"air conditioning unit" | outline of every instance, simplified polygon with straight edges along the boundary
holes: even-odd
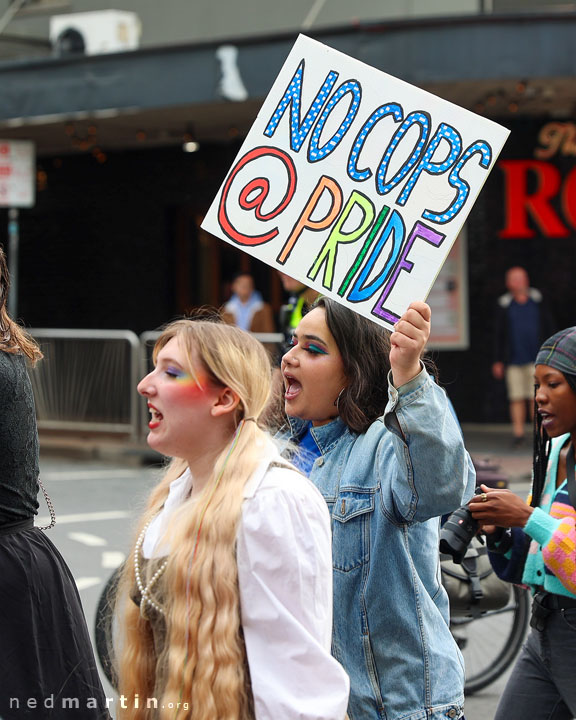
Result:
[[[97,54],[129,51],[138,47],[141,33],[141,24],[139,18],[135,13],[115,10],[106,10],[51,16],[49,36],[55,55],[62,56],[80,54],[92,55]]]

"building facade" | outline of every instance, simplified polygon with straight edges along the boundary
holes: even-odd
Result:
[[[576,172],[573,165],[576,152],[576,13],[567,6],[530,2],[437,2],[432,16],[428,2],[378,3],[365,0],[354,5],[355,18],[345,3],[300,1],[272,8],[257,0],[232,5],[216,2],[170,2],[162,13],[154,2],[119,2],[97,29],[78,14],[100,9],[91,1],[36,0],[26,13],[15,15],[0,34],[0,140],[34,140],[37,156],[36,203],[19,211],[18,316],[30,327],[153,329],[176,315],[203,304],[219,305],[225,300],[234,271],[251,269],[264,296],[278,309],[283,297],[275,272],[201,230],[201,222],[299,31],[362,61],[505,125],[512,132],[468,219],[459,274],[440,290],[460,292],[464,297],[457,320],[465,325],[464,341],[433,351],[441,376],[463,422],[507,421],[504,387],[491,378],[493,313],[507,267],[521,264],[549,302],[558,328],[576,324]],[[9,247],[9,224],[7,207],[0,214],[0,242]],[[78,51],[64,31],[80,28],[85,50]],[[112,49],[96,46],[106,29],[116,32]],[[185,143],[198,143],[197,152],[183,152]],[[129,28],[117,34],[123,16]]]

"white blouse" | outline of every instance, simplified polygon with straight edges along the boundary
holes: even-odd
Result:
[[[254,698],[256,720],[342,720],[346,715],[350,681],[342,667],[330,654],[332,627],[332,564],[330,519],[325,501],[314,485],[277,455],[270,455],[259,466],[245,486],[241,520],[237,538],[237,556],[242,624]],[[169,551],[158,543],[168,526],[170,515],[186,498],[192,485],[192,477],[189,470],[172,483],[163,509],[149,526],[142,547],[144,558],[160,557]],[[270,467],[271,462],[282,462],[285,467]]]

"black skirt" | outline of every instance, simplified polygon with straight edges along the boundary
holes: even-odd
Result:
[[[42,531],[32,527],[31,521],[12,528],[0,528],[0,716],[1,720],[48,719],[108,720],[109,715],[78,591],[71,573],[60,553]]]

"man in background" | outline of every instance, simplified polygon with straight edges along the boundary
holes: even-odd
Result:
[[[244,330],[255,333],[271,333],[275,331],[272,309],[270,305],[264,302],[261,293],[255,289],[253,275],[243,272],[236,275],[233,280],[231,288],[233,293],[229,301],[225,304],[223,316],[226,322],[236,325]]]
[[[505,379],[509,404],[509,410],[513,433],[513,444],[518,446],[524,442],[525,425],[528,413],[533,420],[534,370],[534,360],[541,344],[552,332],[551,321],[542,301],[542,295],[539,290],[530,287],[528,274],[524,268],[515,265],[506,272],[505,281],[507,292],[498,298],[495,326],[494,361],[492,367],[493,376],[498,380]]]

